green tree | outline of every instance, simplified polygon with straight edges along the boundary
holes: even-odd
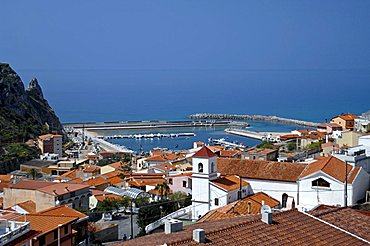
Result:
[[[169,195],[168,199],[177,203],[177,207],[178,209],[184,207],[191,205],[191,196],[186,194],[187,193],[181,192],[174,192],[173,194]]]
[[[35,180],[42,175],[40,174],[42,173],[40,173],[34,168],[30,169],[28,172],[28,176],[31,176],[33,180]]]
[[[120,209],[120,208],[124,207],[124,208],[128,207],[130,202],[129,199],[130,198],[124,197],[120,198],[107,198],[102,201],[99,202],[96,208],[96,211],[101,212],[109,212]]]
[[[157,190],[158,191],[160,195],[160,199],[163,200],[163,197],[166,197],[167,198],[168,193],[169,195],[170,189],[170,188],[166,182],[162,182],[164,183],[159,183],[155,186],[155,190]]]

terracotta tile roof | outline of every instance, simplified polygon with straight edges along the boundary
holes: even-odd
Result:
[[[192,176],[192,172],[183,172],[181,173],[173,174],[169,175],[169,177],[173,177],[186,176],[191,177]]]
[[[323,157],[318,160],[318,161],[308,164],[307,168],[304,170],[300,176],[300,178],[303,178],[308,176],[319,171],[321,171],[341,182],[343,183],[345,182],[346,170],[346,164],[347,166],[348,183],[352,183],[360,170],[360,167],[355,167],[355,168],[351,165],[347,164],[341,160],[333,156],[329,156],[331,157]]]
[[[275,199],[262,192],[258,193],[250,196],[238,201],[236,201],[220,208],[212,210],[207,213],[197,221],[202,222],[215,220],[225,218],[229,218],[236,217],[242,215],[255,214],[259,214],[261,210],[263,200],[266,206],[267,205],[273,208],[281,204]],[[248,203],[250,203],[250,210],[248,214]]]
[[[339,117],[340,118],[346,121],[353,121],[355,119],[359,118],[359,117],[353,114],[342,114],[344,115],[340,115],[336,117],[332,118],[332,120]]]
[[[28,212],[29,213],[35,213],[36,211],[36,203],[30,200],[20,203],[16,204],[17,205]]]
[[[191,157],[195,158],[193,157],[204,158],[209,158],[217,156],[215,153],[210,150],[207,146],[203,146],[203,147]]]
[[[98,201],[102,201],[109,198],[110,199],[120,199],[121,197],[121,196],[113,194],[103,194],[101,195],[96,195],[95,197]]]
[[[118,162],[112,163],[113,164],[108,164],[108,166],[109,166],[116,169],[120,168],[120,167],[128,164],[121,161]]]
[[[67,194],[71,192],[73,192],[91,187],[88,185],[81,184],[63,183],[52,183],[54,184],[44,187],[38,189],[38,190],[45,193],[56,196]]]
[[[241,180],[242,187],[250,185],[249,184],[249,183],[240,179],[238,176],[234,175],[228,175],[226,176],[222,176],[216,179],[211,181],[212,183],[213,184],[227,191],[232,191],[238,189],[239,189]]]
[[[150,151],[152,156],[159,155],[165,154],[164,153],[164,152],[160,150],[152,150]]]
[[[157,156],[148,157],[146,160],[146,161],[151,162],[165,162],[168,160],[162,155],[155,155]]]
[[[131,185],[138,187],[146,186],[147,185],[156,185],[156,184],[165,182],[165,179],[163,178],[151,178],[153,177],[145,178],[137,178],[139,177],[132,179],[128,182]]]
[[[108,179],[111,184],[114,185],[124,182],[124,179],[121,178],[117,176],[113,177],[112,177]]]
[[[300,138],[300,136],[296,134],[288,134],[280,136],[280,140],[285,141],[285,140],[289,140],[293,139]]]
[[[225,149],[225,146],[203,146],[206,147],[209,149],[214,153],[216,153],[217,152]]]
[[[42,135],[37,138],[42,139],[44,139],[54,137],[64,137],[62,135],[56,134],[44,134],[46,135]]]
[[[261,221],[261,215],[238,216],[237,217],[197,223],[193,225],[185,226],[183,231],[169,234],[161,233],[156,233],[128,241],[115,244],[116,245],[162,245],[166,243],[168,245],[200,245],[192,239],[192,233],[194,229],[204,229],[206,234],[206,242],[204,245],[267,245],[295,245],[299,246],[304,245],[349,245],[353,246],[358,245],[369,245],[364,242],[346,233],[294,209],[286,211],[273,213],[273,224],[266,224]]]
[[[8,183],[12,181],[13,177],[13,175],[0,175],[0,182],[2,183],[6,182],[4,183]]]
[[[223,175],[236,175],[240,176],[244,178],[256,179],[269,180],[291,182],[295,182],[298,178],[307,165],[302,163],[277,162],[271,161],[253,160],[228,158],[218,158],[217,165],[218,172],[219,172]]]
[[[91,186],[98,186],[103,184],[110,183],[110,181],[102,177],[94,177],[90,179],[83,182],[85,184]]]
[[[91,194],[94,196],[101,195],[105,194],[106,193],[100,190],[94,189],[90,189]]]
[[[59,216],[76,217],[80,219],[87,219],[88,217],[88,216],[66,205],[61,205],[59,206],[53,207],[39,212],[38,214],[42,215],[55,216]]]
[[[323,208],[309,212],[314,216],[319,218],[356,235],[369,241],[370,241],[370,216],[363,214],[362,211],[350,208],[336,207],[332,208],[328,207],[329,208]]]
[[[11,185],[10,188],[21,189],[37,190],[38,189],[49,186],[55,183],[46,181],[26,180],[21,180],[15,184]]]
[[[31,223],[30,224],[31,230],[33,230],[39,232],[39,236],[46,233],[50,232],[58,228],[58,225],[66,225],[78,220],[78,217],[63,216],[59,215],[55,215],[51,216],[52,215],[31,214],[26,214],[26,221]],[[24,221],[24,216],[20,216],[15,219],[17,221]]]
[[[77,177],[77,170],[71,170],[67,172],[63,174],[62,174],[55,178],[55,179],[59,180],[61,179],[68,178],[73,179]]]
[[[117,177],[118,176],[123,175],[126,173],[120,170],[116,170],[114,171],[102,174],[101,176],[107,178]]]
[[[174,171],[176,170],[176,166],[173,165],[169,163],[164,163],[166,164],[157,165],[152,168],[159,169],[165,172],[170,171]]]
[[[241,154],[241,152],[237,150],[221,150],[219,156],[222,157],[234,157]]]
[[[100,171],[100,167],[95,165],[87,165],[83,171],[85,173],[89,173],[98,172]]]

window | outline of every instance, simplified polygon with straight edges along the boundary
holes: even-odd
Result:
[[[173,183],[173,182],[172,178],[169,178],[169,184],[172,185]]]
[[[215,206],[218,206],[219,204],[219,199],[217,198],[215,198],[214,203],[215,201]]]
[[[186,188],[187,186],[187,182],[188,181],[184,180],[183,179],[182,186]]]
[[[198,165],[198,171],[199,173],[203,173],[203,165],[204,164],[200,163]]]
[[[41,246],[45,245],[46,241],[45,240],[45,235],[42,236],[38,238],[39,244]]]
[[[54,230],[54,240],[57,240],[58,238],[58,232],[59,228],[56,230]]]
[[[68,234],[68,225],[66,225],[63,227],[64,235],[67,234]]]
[[[319,178],[313,181],[312,182],[312,187],[328,188],[330,188],[330,183],[323,179],[323,178]]]

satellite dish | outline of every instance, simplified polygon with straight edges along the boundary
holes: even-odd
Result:
[[[271,207],[267,205],[263,205],[261,208],[261,214],[266,213],[272,213]]]

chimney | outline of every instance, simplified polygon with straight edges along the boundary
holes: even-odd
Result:
[[[171,219],[165,222],[165,233],[168,234],[180,231],[183,229],[183,225],[182,221],[175,219]]]
[[[206,242],[205,233],[204,229],[196,229],[194,230],[193,231],[193,240],[197,242],[198,243],[204,243]]]
[[[262,222],[267,224],[271,224],[273,223],[272,212],[270,207],[266,205],[263,205],[261,208],[262,219],[261,217]],[[262,201],[262,204],[264,204],[264,201]]]
[[[247,211],[249,215],[251,212],[251,203],[252,202],[248,201],[247,206]]]

